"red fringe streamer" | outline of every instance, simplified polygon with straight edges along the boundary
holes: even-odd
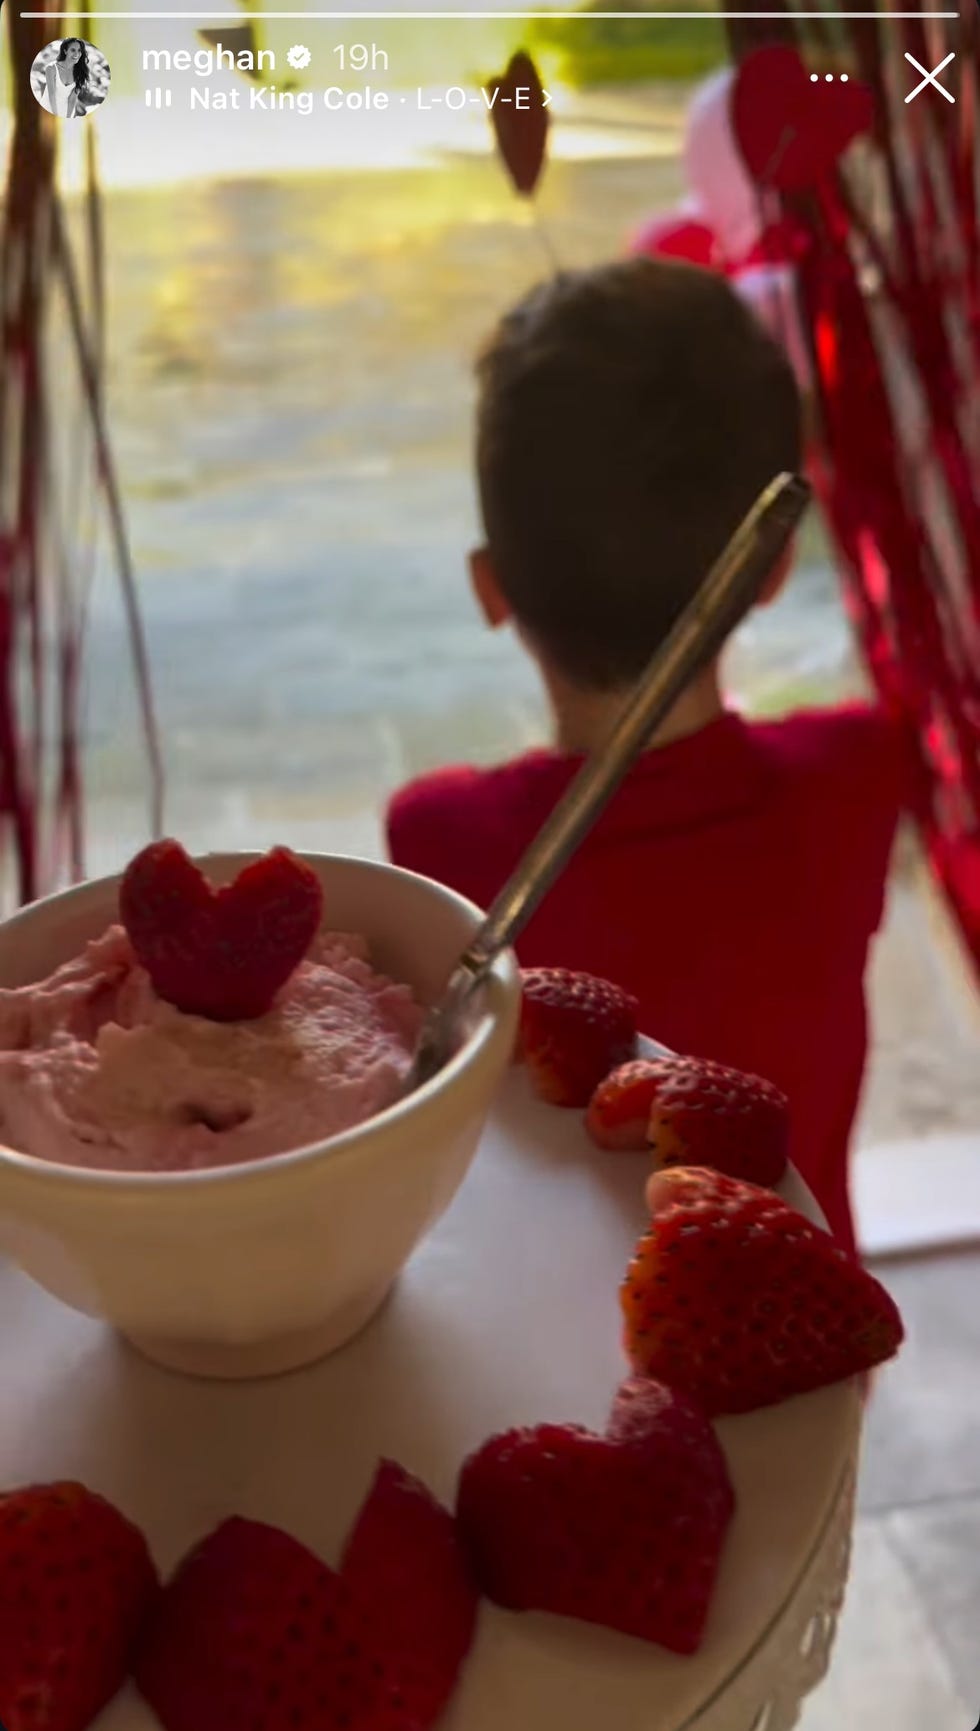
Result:
[[[867,667],[882,698],[908,723],[917,743],[921,774],[913,799],[930,860],[980,970],[980,253],[978,249],[978,80],[980,65],[980,14],[973,8],[953,29],[942,19],[897,20],[884,7],[878,20],[849,20],[836,47],[847,50],[876,98],[875,135],[811,192],[784,196],[779,214],[796,231],[800,296],[811,338],[821,432],[814,473]],[[784,6],[784,19],[729,24],[736,56],[743,57],[769,40],[805,39],[806,27]],[[956,104],[929,93],[907,105],[912,73],[905,52],[932,68],[955,47]]]
[[[14,6],[6,8],[13,71],[14,129],[0,219],[0,873],[13,860],[18,898],[26,902],[83,872],[83,787],[80,736],[80,688],[86,602],[92,574],[92,551],[79,531],[91,482],[104,506],[122,588],[150,769],[152,830],[162,829],[163,775],[146,650],[101,391],[104,318],[101,212],[97,184],[94,135],[87,135],[88,184],[85,207],[85,288],[81,286],[56,181],[57,126],[35,100],[29,80],[34,58],[55,33],[44,19],[23,17]],[[80,389],[80,435],[72,454],[72,481],[62,485],[55,471],[54,432],[65,416],[63,389],[54,413],[47,365],[52,312],[59,305],[66,311]]]

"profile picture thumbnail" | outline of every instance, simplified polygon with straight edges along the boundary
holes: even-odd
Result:
[[[81,119],[104,102],[109,90],[111,74],[107,59],[93,44],[77,37],[67,37],[46,45],[34,59],[31,75],[32,89],[38,102],[49,112],[63,119]]]

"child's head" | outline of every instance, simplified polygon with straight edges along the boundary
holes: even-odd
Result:
[[[476,577],[491,614],[511,613],[542,657],[576,686],[607,691],[633,682],[760,492],[777,472],[800,466],[801,404],[789,362],[726,283],[711,273],[664,260],[636,259],[558,278],[533,291],[502,322],[481,359],[476,458],[488,547]]]

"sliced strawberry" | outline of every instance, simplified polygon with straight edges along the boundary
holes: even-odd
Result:
[[[552,1104],[569,1107],[585,1107],[601,1078],[635,1052],[638,1002],[612,982],[562,968],[536,968],[523,972],[523,995],[519,1044],[537,1094]]]
[[[635,1409],[624,1434],[600,1437],[580,1427],[551,1425],[505,1433],[491,1439],[465,1463],[460,1480],[457,1514],[482,1587],[495,1602],[514,1609],[539,1609],[607,1626],[683,1653],[695,1652],[702,1638],[724,1538],[734,1504],[724,1457],[706,1421],[688,1404],[664,1389],[656,1402],[646,1401],[641,1421]]]
[[[702,1168],[680,1168],[654,1175],[647,1188],[653,1218],[632,1259],[621,1290],[627,1352],[635,1369],[689,1395],[710,1414],[745,1412],[853,1376],[895,1355],[904,1335],[899,1312],[887,1292],[822,1231],[772,1193]]]
[[[383,1461],[344,1551],[341,1572],[345,1584],[372,1610],[377,1635],[398,1664],[402,1693],[415,1709],[419,1725],[434,1723],[450,1699],[474,1635],[479,1596],[451,1514],[440,1505],[424,1485],[392,1461]]]
[[[8,1731],[85,1731],[125,1681],[134,1647],[159,1587],[143,1535],[107,1502],[75,1483],[61,1483],[22,1489],[0,1496],[0,1724]]]
[[[657,1062],[659,1080],[651,1105],[647,1136],[657,1168],[697,1164],[761,1186],[776,1186],[786,1173],[789,1143],[789,1109],[787,1097],[768,1080],[701,1058],[665,1058]]]
[[[607,1439],[620,1443],[642,1444],[652,1436],[656,1437],[662,1424],[691,1452],[705,1451],[713,1464],[724,1461],[715,1433],[702,1412],[693,1401],[649,1377],[637,1374],[625,1378],[616,1390],[605,1429]]]
[[[789,1138],[788,1100],[772,1083],[729,1067],[696,1058],[665,1057],[638,1061],[620,1067],[600,1083],[589,1104],[586,1125],[596,1145],[609,1150],[637,1150],[649,1146],[657,1168],[698,1164],[762,1185],[775,1186],[786,1173]]]
[[[224,1523],[185,1560],[163,1595],[134,1671],[137,1684],[166,1731],[239,1731],[257,1724],[269,1731],[418,1731],[424,1726],[401,1696],[397,1671],[376,1643],[371,1615],[336,1574],[297,1541],[272,1527],[234,1518]]]
[[[165,840],[144,849],[129,865],[120,885],[119,912],[135,952],[159,996],[185,1012],[218,1021],[252,1020],[269,1010],[277,994],[305,956],[322,920],[323,892],[317,873],[283,846],[245,867],[231,884],[215,890],[177,841]]]
[[[596,1146],[609,1151],[641,1151],[647,1148],[647,1131],[651,1111],[660,1081],[660,1066],[657,1060],[634,1059],[617,1067],[600,1082],[590,1100],[586,1117],[586,1127]]]

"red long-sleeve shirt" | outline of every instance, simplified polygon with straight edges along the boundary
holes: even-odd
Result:
[[[859,706],[752,723],[728,712],[701,731],[643,755],[516,946],[523,966],[560,965],[614,979],[638,997],[643,1029],[679,1052],[703,1055],[768,1077],[786,1092],[792,1105],[792,1155],[843,1242],[854,1245],[847,1187],[847,1154],[868,1049],[864,979],[869,943],[881,920],[889,858],[903,790],[903,759],[898,737],[879,711]],[[460,766],[426,776],[396,794],[387,815],[391,859],[450,886],[487,907],[582,761],[542,749],[490,771]]]

